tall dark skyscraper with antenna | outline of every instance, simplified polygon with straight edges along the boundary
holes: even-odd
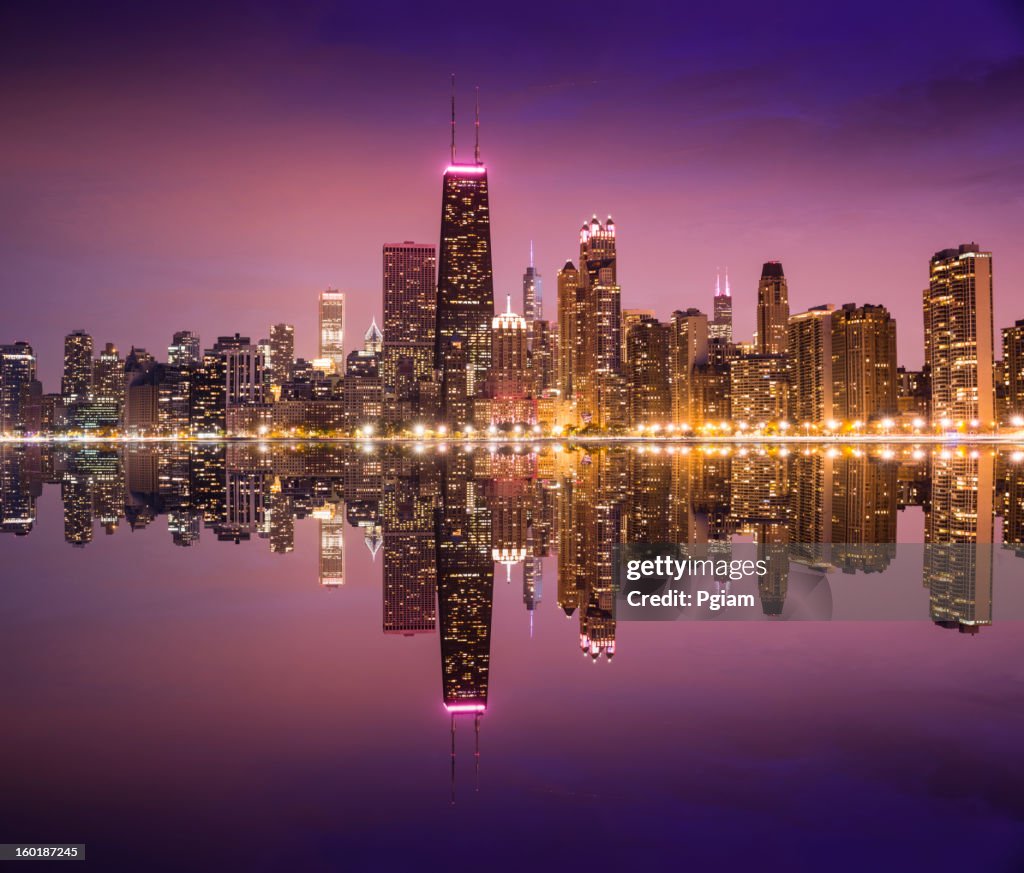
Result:
[[[437,295],[437,320],[435,364],[442,377],[446,422],[455,427],[471,422],[472,403],[458,403],[455,394],[465,394],[468,401],[482,392],[491,361],[491,322],[494,312],[488,181],[486,168],[480,160],[479,135],[479,99],[476,114],[474,162],[467,164],[457,163],[455,140],[455,103],[452,94],[451,161],[443,176],[442,209]]]

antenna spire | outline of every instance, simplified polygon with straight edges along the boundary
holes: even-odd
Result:
[[[533,268],[534,266],[534,243],[531,238],[530,245],[530,267]]]
[[[475,153],[474,151],[476,165],[480,166],[480,143],[479,139],[480,131],[479,100],[479,85],[475,90]]]
[[[450,146],[451,158],[451,162],[454,166],[456,158],[456,141],[455,137],[456,133],[455,98],[455,74],[451,73],[451,142]]]
[[[451,763],[450,784],[450,805],[455,806],[455,785],[456,763],[456,748],[455,744],[456,734],[456,722],[454,712],[451,715]]]

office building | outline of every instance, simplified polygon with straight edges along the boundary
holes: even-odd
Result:
[[[321,292],[319,296],[319,358],[327,362],[331,373],[343,374],[345,367],[344,335],[345,325],[345,293],[331,288]]]

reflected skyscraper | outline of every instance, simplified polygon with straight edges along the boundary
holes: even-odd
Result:
[[[486,710],[489,690],[491,617],[493,602],[494,564],[492,556],[491,514],[474,474],[476,456],[468,453],[449,454],[441,468],[441,501],[436,516],[438,615],[440,636],[443,702],[450,713],[481,713]]]
[[[333,503],[328,503],[313,512],[318,521],[319,529],[319,546],[318,579],[320,585],[324,587],[338,587],[345,584],[344,507]]]
[[[992,550],[994,527],[994,459],[991,451],[970,451],[961,449],[954,452],[944,451],[932,459],[932,476],[931,501],[925,524],[924,584],[929,590],[932,620],[939,626],[973,634],[992,621]]]
[[[23,536],[31,532],[36,520],[36,501],[42,492],[41,450],[39,446],[29,445],[0,446],[0,532]]]
[[[383,632],[409,635],[434,631],[436,624],[437,564],[434,515],[438,497],[436,473],[431,467],[432,459],[403,459],[395,476],[383,485],[380,506],[383,542]]]

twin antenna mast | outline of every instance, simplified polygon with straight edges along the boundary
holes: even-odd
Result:
[[[452,165],[456,165],[456,125],[455,102],[455,77],[454,72],[451,76],[451,143],[450,148]],[[475,138],[474,161],[477,166],[481,166],[480,153],[480,139],[479,88],[478,85],[475,89]]]

